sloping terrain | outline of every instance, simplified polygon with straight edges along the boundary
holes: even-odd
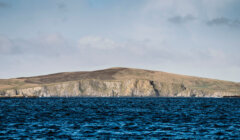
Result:
[[[139,69],[127,68],[112,68],[108,69],[94,71],[72,72],[66,72],[47,75],[31,77],[24,77],[12,79],[0,79],[0,89],[1,93],[0,96],[6,97],[25,96],[105,96],[162,96],[167,97],[171,96],[176,97],[180,96],[209,97],[236,96],[240,95],[240,83],[219,80],[189,76],[173,74],[164,72]],[[38,91],[33,90],[37,88]]]

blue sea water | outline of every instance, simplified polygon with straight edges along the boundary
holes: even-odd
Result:
[[[240,139],[240,99],[224,98],[20,98],[13,98],[11,99],[0,99],[0,139],[87,139],[103,138],[124,139],[128,138],[133,139],[161,139],[159,138],[173,139]]]

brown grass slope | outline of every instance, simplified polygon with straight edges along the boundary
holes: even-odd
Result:
[[[168,84],[182,84],[186,87],[194,89],[200,89],[208,91],[223,91],[240,93],[240,83],[231,82],[227,81],[219,80],[189,76],[173,74],[165,72],[147,70],[130,68],[123,68],[117,67],[119,68],[112,68],[101,70],[93,71],[71,72],[66,72],[47,75],[30,77],[24,77],[13,79],[0,79],[0,90],[6,89],[32,87],[41,85],[58,83],[60,82],[75,81],[87,79],[110,80],[119,80],[138,79],[156,81],[162,82]]]

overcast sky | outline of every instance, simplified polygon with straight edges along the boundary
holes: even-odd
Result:
[[[148,69],[163,71],[174,73],[219,79],[240,82],[240,0],[64,0],[0,0],[0,78],[7,78],[38,75],[67,71],[77,71],[101,69],[111,67],[130,67]]]

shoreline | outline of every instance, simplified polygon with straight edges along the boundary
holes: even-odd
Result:
[[[215,97],[132,97],[128,96],[116,97],[99,97],[95,96],[97,97],[87,96],[80,96],[64,97],[41,97],[34,96],[30,97],[0,97],[0,99],[37,99],[35,98],[41,99],[45,99],[43,98],[47,99],[62,98],[107,98],[109,99],[113,98],[115,99],[120,98],[118,99],[123,98],[134,98],[132,99],[136,98],[134,99],[147,98],[177,98],[175,99],[180,98],[185,98],[198,99],[203,98],[207,99],[212,98],[216,99],[231,98],[236,98],[236,99],[240,98],[240,96],[231,96]]]

